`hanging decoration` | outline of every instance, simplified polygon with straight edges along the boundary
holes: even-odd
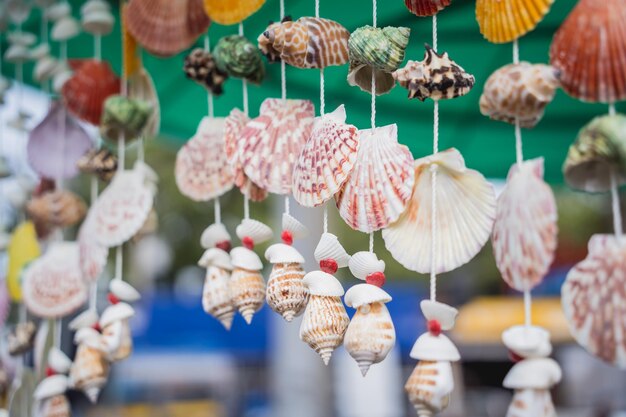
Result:
[[[42,226],[44,230],[48,230],[52,228],[59,227],[63,228],[72,226],[78,223],[85,217],[86,211],[86,206],[82,199],[72,192],[67,190],[57,190],[45,192],[30,199],[27,204],[25,209],[30,218],[37,224]]]
[[[205,312],[218,320],[223,325],[226,330],[230,330],[236,310],[231,297],[230,288],[230,280],[231,272],[234,268],[229,255],[230,247],[223,249],[208,243],[208,247],[198,262],[199,266],[207,269],[203,288],[202,299],[202,305]],[[222,224],[214,224],[210,234],[217,233],[217,227],[219,226],[227,236],[228,233]],[[230,238],[228,235],[228,246],[230,246]],[[226,242],[226,239],[219,242],[222,243]]]
[[[70,387],[69,379],[66,374],[69,370],[71,362],[64,353],[53,348],[49,353],[48,361],[50,374],[38,384],[33,396],[35,401],[34,409],[35,415],[42,417],[71,417],[71,408],[68,400],[66,396],[66,392]]]
[[[109,182],[116,173],[118,164],[117,157],[104,147],[100,149],[91,149],[78,159],[76,163],[77,168],[83,173],[95,176],[104,182]]]
[[[241,22],[259,10],[265,2],[265,0],[204,0],[204,7],[209,17],[217,23],[223,25],[233,25]]]
[[[218,96],[223,93],[223,85],[228,78],[228,74],[218,68],[214,57],[210,52],[200,48],[195,48],[190,54],[186,56],[184,63],[183,70],[188,78],[203,86],[213,95]]]
[[[215,46],[212,53],[218,70],[232,77],[243,79],[253,84],[260,84],[263,80],[265,76],[265,69],[259,52],[255,45],[244,37],[240,35],[232,35],[221,38]]]
[[[108,298],[111,305],[106,308],[103,312],[98,323],[102,333],[102,342],[106,350],[108,361],[115,362],[128,358],[132,352],[133,347],[131,331],[129,320],[134,316],[135,312],[130,303],[138,301],[141,297],[138,291],[119,277],[115,277],[109,284],[109,294]]]
[[[97,314],[94,322],[89,325],[83,325],[77,329],[74,338],[74,342],[77,346],[75,357],[69,374],[72,387],[83,392],[93,404],[96,402],[100,392],[107,382],[110,369],[106,348],[103,342],[101,333],[91,326],[97,325]]]
[[[405,4],[409,11],[419,17],[425,17],[432,16],[436,14],[451,4],[451,0],[405,0]]]
[[[517,39],[534,29],[548,12],[554,0],[539,0],[531,2],[524,0],[477,0],[476,5],[476,18],[478,22],[481,34],[490,42],[495,43],[507,43]]]

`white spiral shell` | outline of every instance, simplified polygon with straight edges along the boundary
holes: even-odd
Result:
[[[333,351],[342,344],[346,330],[350,321],[344,306],[339,296],[321,296],[311,294],[309,301],[306,308],[300,328],[300,339],[306,343],[319,354],[325,364],[328,365]]]
[[[430,417],[444,410],[449,404],[451,394],[454,388],[454,382],[452,370],[450,363],[446,361],[419,361],[410,377],[405,385],[405,389],[409,397],[410,402],[414,407],[419,417]]]
[[[254,314],[261,309],[264,303],[266,287],[262,276],[259,271],[242,269],[236,266],[232,273],[230,283],[230,294],[233,305],[243,317],[247,324],[251,323]]]
[[[230,280],[230,271],[217,266],[210,265],[206,272],[202,296],[202,303],[204,311],[216,319],[228,330],[230,330],[235,312],[235,307],[231,299]]]

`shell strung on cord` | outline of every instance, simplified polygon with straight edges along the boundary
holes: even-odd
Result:
[[[315,260],[319,263],[321,261],[330,259],[336,262],[338,268],[341,268],[349,266],[350,256],[339,242],[338,237],[331,233],[323,233],[317,246],[314,253]]]
[[[454,382],[451,364],[445,361],[429,361],[423,360],[417,364],[405,385],[405,390],[419,417],[431,417],[448,407],[450,400],[450,396],[454,388]]]
[[[101,36],[109,34],[112,31],[115,20],[108,2],[104,0],[89,0],[82,5],[80,10],[81,14],[81,25],[84,31],[96,36]]]
[[[201,236],[200,243],[203,249],[209,249],[215,247],[219,248],[227,252],[229,252],[231,248],[231,238],[225,226],[221,223],[214,223],[206,228],[203,232]]]
[[[399,220],[383,230],[382,234],[386,247],[397,261],[410,270],[422,273],[430,273],[431,233],[431,166],[437,166],[437,239],[435,273],[451,271],[468,262],[477,254],[487,241],[491,233],[496,211],[496,198],[492,185],[477,171],[466,168],[462,155],[455,148],[447,150],[415,161],[415,184],[411,201]]]
[[[545,107],[552,101],[559,85],[559,74],[557,70],[549,65],[537,64],[533,65],[527,62],[522,62],[517,64],[509,64],[497,70],[488,78],[480,99],[480,109],[482,114],[492,119],[514,124],[518,121],[521,127],[532,128],[540,121],[543,116]]]
[[[626,369],[626,340],[623,336],[626,325],[623,312],[623,292],[626,282],[624,271],[626,267],[626,242],[615,235],[593,235],[589,242],[589,252],[586,258],[574,266],[568,274],[561,291],[563,308],[570,330],[577,342],[592,354],[613,365]]]
[[[220,70],[217,66],[213,55],[209,52],[201,48],[195,48],[186,56],[184,61],[183,70],[188,78],[203,86],[214,95],[219,97],[223,92],[223,83],[228,79],[228,74]]]
[[[533,30],[549,11],[554,0],[476,0],[476,19],[478,22],[481,34],[489,41],[493,43],[506,43],[514,41],[529,32]]]
[[[113,95],[105,100],[100,127],[100,132],[103,138],[116,144],[120,136],[123,136],[126,141],[130,141],[136,139],[141,136],[148,123],[153,112],[153,108],[151,104],[142,100],[133,99],[118,95]]]
[[[221,25],[233,25],[241,22],[253,14],[261,8],[265,2],[265,0],[204,0],[204,7],[211,20]]]
[[[239,35],[231,35],[222,38],[218,41],[213,50],[213,56],[218,69],[232,77],[245,79],[254,84],[260,84],[263,80],[265,76],[265,70],[261,55],[259,51],[255,45],[244,37]]]
[[[111,180],[117,171],[117,163],[118,165],[117,157],[106,148],[97,149],[92,149],[87,152],[77,160],[76,164],[79,170],[84,173],[97,176],[101,180],[107,182]]]
[[[507,329],[502,334],[502,342],[507,348],[521,358],[525,359],[532,358],[543,358],[549,356],[552,351],[552,346],[550,342],[550,333],[544,328],[537,326],[516,325]]]
[[[574,143],[570,147],[563,168],[564,179],[570,187],[589,192],[602,192],[610,190],[611,184],[611,178],[613,174],[618,185],[626,184],[626,116],[619,114],[615,115],[601,116],[595,118],[581,129]]]
[[[292,189],[293,195],[297,202],[306,207],[315,207],[321,205],[332,198],[346,181],[354,168],[360,143],[358,137],[358,131],[356,127],[345,123],[346,117],[345,107],[341,104],[336,110],[315,119],[311,136],[305,145],[294,168]]]
[[[210,21],[204,10],[203,0],[132,0],[124,10],[124,18],[125,26],[139,44],[152,54],[164,57],[172,56],[190,47],[208,29]]]
[[[106,356],[106,348],[102,340],[102,335],[96,330],[90,327],[86,327],[78,330],[75,335],[74,341],[78,345],[74,361],[70,371],[70,378],[74,389],[82,390],[92,403],[96,402],[100,392],[108,380],[109,370],[110,366]]]
[[[50,37],[53,41],[58,42],[64,42],[76,37],[80,34],[80,24],[75,18],[70,15],[61,18],[53,23],[50,33]]]
[[[303,281],[305,273],[302,265],[305,261],[304,257],[293,247],[282,243],[277,243],[269,247],[265,253],[265,257],[273,266],[267,284],[266,299],[270,308],[282,316],[287,322],[291,322],[295,316],[302,314],[306,306],[309,295],[308,290]]]
[[[303,17],[294,22],[287,16],[280,22],[270,24],[266,30],[258,37],[258,47],[270,62],[283,61],[287,64],[299,68],[315,68],[322,69],[326,67],[342,65],[348,62],[348,41],[350,34],[348,30],[340,24],[329,19],[310,17]]]
[[[196,133],[179,151],[176,158],[175,171],[176,184],[183,195],[195,201],[207,201],[220,196],[229,191],[234,186],[234,177],[231,167],[226,158],[224,150],[224,118],[204,117],[199,125]]]
[[[7,336],[8,353],[12,356],[20,355],[29,351],[33,348],[37,327],[35,323],[31,321],[20,323],[18,323],[12,331]]]
[[[522,389],[524,390],[516,390],[507,411],[506,417],[556,417],[557,415],[554,405],[552,401],[550,390]]]
[[[299,221],[291,215],[287,213],[283,213],[282,218],[282,230],[291,233],[293,239],[301,239],[306,237],[309,235],[309,231],[306,226]]]
[[[159,133],[161,120],[161,116],[160,105],[153,79],[146,69],[142,67],[132,74],[128,76],[127,80],[128,86],[128,98],[150,104],[151,109],[151,113],[142,132],[145,138],[153,138]]]
[[[448,53],[438,54],[430,45],[426,44],[426,52],[422,61],[408,61],[406,66],[393,72],[393,78],[398,81],[401,86],[409,90],[409,99],[416,98],[421,101],[428,99],[437,100],[450,99],[466,95],[473,88],[475,81],[474,76],[468,73],[454,61],[449,58]]]
[[[364,26],[355,30],[350,36],[348,43],[350,64],[348,75],[348,83],[353,86],[357,86],[363,91],[371,93],[372,87],[372,72],[376,80],[376,95],[388,93],[395,85],[395,81],[391,73],[397,69],[404,59],[409,39],[410,29],[403,27],[390,27],[378,28],[370,26]]]
[[[230,294],[234,306],[243,317],[247,324],[251,323],[254,314],[260,310],[264,304],[265,298],[266,286],[261,273],[262,265],[260,258],[252,251],[244,247],[236,247],[231,252],[231,259],[233,266],[230,283]]]
[[[26,204],[26,214],[37,223],[43,224],[46,227],[69,227],[78,223],[83,219],[87,211],[86,206],[82,199],[72,192],[65,190],[57,190],[48,192],[33,198]]]
[[[90,283],[96,282],[102,273],[106,265],[109,251],[107,247],[98,243],[95,237],[96,233],[94,210],[91,210],[82,224],[78,233],[79,258],[81,274],[84,281]]]
[[[336,203],[341,217],[353,229],[368,233],[387,227],[390,223],[395,222],[406,208],[411,197],[415,178],[412,155],[408,147],[399,144],[397,138],[397,126],[395,124],[373,129],[359,130],[359,141],[360,145],[354,169],[345,183],[335,196]]]
[[[243,219],[236,229],[236,233],[239,238],[244,242],[247,238],[252,240],[253,245],[261,243],[266,241],[272,238],[273,232],[271,228],[265,224],[257,220],[251,219]]]
[[[233,266],[230,260],[228,253],[218,248],[207,249],[198,263],[201,266],[207,268],[203,289],[202,298],[202,303],[204,311],[219,321],[224,326],[226,330],[230,330],[234,316],[236,310],[231,297],[230,286],[230,277]]]
[[[297,100],[269,98],[263,101],[260,110],[260,115],[247,123],[240,134],[240,140],[238,141],[240,160],[245,173],[252,182],[271,193],[284,195],[291,193],[293,168],[305,144],[311,135],[315,115],[313,103],[307,100]]]
[[[409,11],[417,16],[421,17],[432,16],[436,14],[451,4],[451,0],[405,0],[405,4]]]
[[[553,260],[557,244],[557,214],[555,198],[551,188],[543,180],[543,158],[538,158],[513,165],[509,172],[506,185],[498,199],[496,214],[492,237],[492,243],[496,264],[507,284],[518,291],[529,290],[539,284],[547,273]]]
[[[133,347],[132,336],[129,321],[135,314],[134,308],[125,302],[119,302],[106,308],[103,312],[99,322],[99,325],[102,330],[102,339],[107,355],[107,359],[111,362],[119,361],[128,358],[132,352]]]
[[[586,102],[612,103],[626,99],[626,75],[623,70],[623,64],[626,59],[626,11],[621,0],[580,0],[555,34],[550,49],[550,62],[561,74],[562,87],[569,95]]]

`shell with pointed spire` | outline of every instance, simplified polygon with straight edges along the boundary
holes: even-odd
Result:
[[[215,264],[209,264],[206,272],[202,296],[202,303],[204,311],[215,318],[223,325],[226,330],[230,330],[236,309],[231,297],[230,274],[229,270]],[[228,258],[227,253],[218,249],[210,249],[207,251],[219,251]]]
[[[327,259],[331,259],[337,262],[338,267],[341,268],[348,266],[350,260],[350,256],[339,242],[338,238],[334,234],[328,233],[323,233],[317,246],[314,253],[315,258],[318,263],[323,260]]]
[[[101,390],[107,382],[110,368],[103,345],[101,335],[96,331],[90,328],[84,328],[77,333],[79,342],[75,358],[70,371],[70,378],[75,389],[83,391],[88,398],[92,403],[96,402]]]
[[[252,238],[254,244],[258,244],[266,241],[272,238],[273,232],[271,228],[263,223],[257,220],[251,219],[243,219],[236,229],[237,236],[241,239],[248,237]]]
[[[308,290],[303,281],[305,273],[302,264],[305,260],[302,256],[296,249],[291,246],[279,243],[273,245],[268,248],[265,254],[266,259],[273,265],[267,284],[266,299],[268,304],[272,309],[283,317],[286,321],[291,322],[295,316],[299,316],[303,312],[308,300],[309,294]]]
[[[476,0],[476,19],[478,22],[481,34],[489,41],[493,43],[507,43],[515,40],[533,30],[549,11],[554,0]]]
[[[232,77],[244,79],[253,84],[260,84],[263,80],[265,76],[265,69],[261,55],[255,45],[243,36],[237,35],[230,35],[220,39],[215,46],[212,53],[218,69]]]
[[[450,400],[450,396],[454,388],[454,380],[451,366],[449,362],[441,361],[437,362],[433,361],[419,361],[405,385],[405,390],[419,417],[431,417],[448,407]]]
[[[221,25],[233,25],[241,22],[259,10],[265,2],[265,0],[204,0],[204,8],[211,20]]]
[[[432,16],[436,14],[451,4],[451,0],[405,0],[405,4],[409,11],[417,16],[421,17]]]
[[[258,270],[249,270],[236,266],[232,272],[229,289],[232,302],[234,306],[243,317],[247,324],[251,323],[254,314],[262,308],[265,300],[265,294],[266,288],[265,283],[261,274]]]

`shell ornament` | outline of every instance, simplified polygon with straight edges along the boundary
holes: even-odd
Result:
[[[348,43],[350,63],[348,78],[348,83],[353,86],[357,86],[363,91],[371,93],[372,87],[372,76],[375,76],[376,91],[377,95],[388,93],[395,85],[395,81],[391,73],[399,68],[405,56],[405,51],[409,41],[410,29],[403,27],[388,27],[380,28],[365,26],[354,31],[350,36]]]
[[[451,4],[451,0],[405,0],[405,4],[409,11],[419,17],[433,16]]]
[[[77,346],[76,355],[71,367],[69,376],[72,383],[73,388],[84,392],[85,394],[92,403],[96,402],[100,393],[108,379],[110,366],[107,357],[107,352],[100,333],[91,327],[85,327],[78,329],[73,339]]]
[[[233,25],[241,22],[253,14],[261,8],[265,2],[265,0],[204,0],[204,7],[207,14],[211,19],[213,21],[221,25]]]
[[[321,69],[331,66],[340,66],[348,62],[348,39],[350,35],[347,29],[337,22],[328,19],[311,17],[303,17],[293,22],[290,17],[285,17],[281,22],[271,23],[268,27],[257,39],[259,50],[272,62],[283,61],[287,64],[299,68],[316,68]]]
[[[231,35],[222,38],[218,41],[213,50],[213,55],[217,68],[222,72],[227,74],[232,77],[245,79],[250,82],[257,85],[261,83],[265,76],[265,70],[261,55],[256,46],[244,37],[239,35]]]
[[[67,376],[62,374],[57,374],[44,378],[37,386],[33,394],[34,406],[34,414],[38,417],[71,417],[71,412],[70,404],[65,394],[69,386],[69,381]]]
[[[549,11],[554,0],[476,0],[476,19],[478,22],[481,34],[489,41],[493,43],[506,43],[511,42],[532,31]]]
[[[545,107],[552,101],[559,86],[559,72],[554,68],[548,65],[538,64],[533,65],[527,62],[522,62],[517,64],[510,64],[503,67],[491,74],[486,83],[480,99],[480,109],[482,114],[494,120],[500,120],[514,125],[518,121],[521,127],[532,128],[540,121],[543,116]]]
[[[200,48],[195,48],[185,57],[183,70],[188,78],[203,86],[214,95],[219,97],[223,92],[223,85],[229,75],[218,68],[214,58],[211,53]]]
[[[44,225],[44,227],[59,227],[63,228],[73,226],[82,220],[85,216],[87,210],[84,202],[78,195],[66,190],[58,190],[44,193],[42,195],[34,197],[26,204],[26,212],[34,222]]]
[[[117,157],[106,148],[101,148],[99,149],[92,149],[88,151],[81,157],[77,160],[76,165],[81,172],[84,173],[97,176],[101,181],[109,182],[115,174],[117,170],[117,163],[118,165]]]
[[[110,282],[109,289],[110,292],[109,297],[111,304],[103,311],[99,321],[99,325],[102,331],[102,341],[107,357],[110,362],[120,361],[127,358],[131,355],[133,348],[131,329],[129,321],[135,315],[135,311],[129,303],[136,301],[140,298],[140,294],[131,286],[120,279],[116,278]]]
[[[103,138],[116,144],[121,135],[128,141],[135,139],[142,135],[153,113],[153,107],[150,103],[117,95],[113,95],[106,99],[102,116],[100,127],[100,132]]]
[[[206,268],[206,272],[202,295],[202,303],[204,311],[219,321],[223,325],[226,330],[230,330],[236,310],[231,298],[230,287],[230,277],[233,266],[228,252],[217,247],[211,247],[205,251],[198,263],[200,267]]]
[[[12,356],[18,356],[30,351],[34,346],[36,331],[37,333],[37,327],[35,323],[31,321],[26,321],[28,322],[18,323],[7,336],[8,353]]]
[[[425,101],[428,97],[434,100],[450,99],[466,95],[473,88],[475,81],[474,76],[468,73],[461,67],[448,57],[448,53],[439,54],[427,44],[423,61],[408,61],[406,66],[393,72],[393,78],[398,81],[401,86],[409,90],[409,99],[416,98],[421,101]]]

